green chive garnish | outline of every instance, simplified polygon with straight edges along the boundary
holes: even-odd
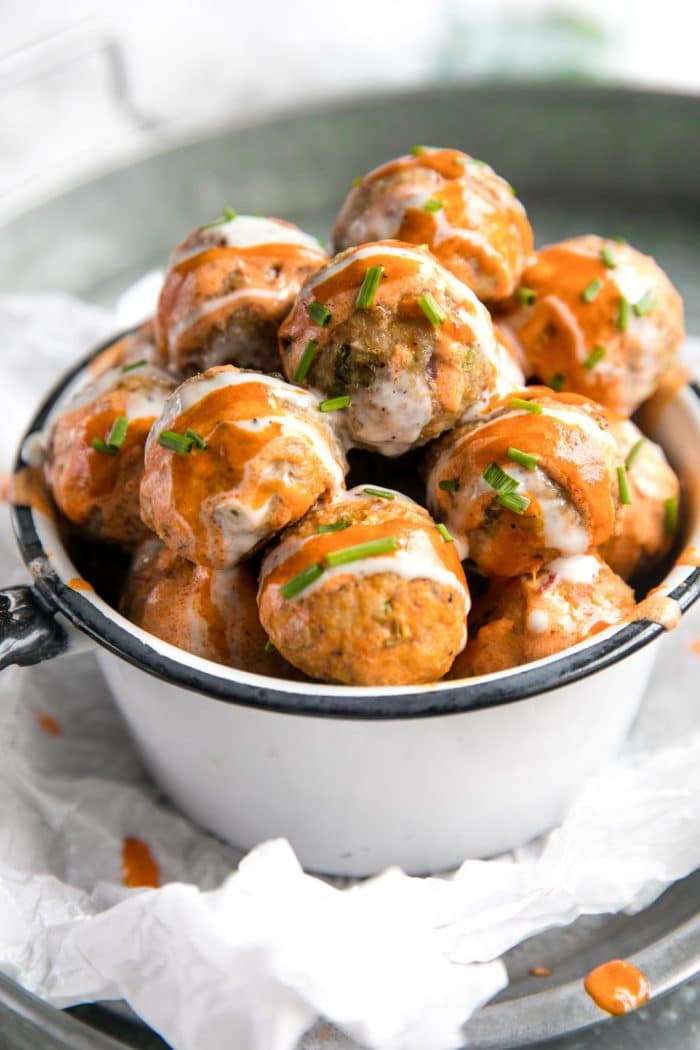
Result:
[[[643,316],[654,309],[656,305],[656,301],[651,292],[647,292],[638,302],[634,304],[633,309],[636,316]]]
[[[225,207],[221,216],[211,222],[204,224],[199,227],[199,231],[205,231],[212,228],[234,220],[237,214],[236,210],[230,207]]]
[[[512,398],[509,402],[509,407],[516,409],[521,409],[536,414],[542,414],[543,410],[541,405],[535,401],[530,401],[520,398]]]
[[[147,359],[141,359],[131,363],[125,364],[122,368],[122,373],[127,373],[142,367],[147,364]]]
[[[325,305],[316,301],[312,301],[307,308],[310,318],[316,323],[321,326],[326,326],[330,321],[332,314],[330,309]]]
[[[270,639],[268,639],[265,644],[264,649],[265,652],[271,654],[275,653],[277,651],[276,648]]]
[[[537,467],[539,456],[524,452],[514,447],[507,448],[507,455],[509,459],[521,465],[529,470],[533,470]]]
[[[170,450],[179,454],[190,454],[194,443],[190,437],[172,430],[164,430],[159,434],[158,441],[160,445]]]
[[[646,439],[642,437],[633,445],[628,454],[625,461],[625,467],[627,471],[629,471],[639,454],[643,445],[645,444]]]
[[[584,302],[591,303],[596,299],[602,286],[602,281],[598,278],[593,278],[581,293],[581,298]]]
[[[621,235],[614,235],[610,238],[614,241],[618,243],[625,244],[627,243],[626,238]]]
[[[440,326],[446,319],[447,315],[437,302],[431,292],[427,292],[418,299],[418,304],[432,326],[436,328]]]
[[[559,373],[555,373],[551,378],[548,385],[556,392],[561,392],[565,384],[565,377]]]
[[[367,486],[362,489],[365,494],[388,500],[395,500],[395,494],[388,490],[371,486]]]
[[[676,532],[678,521],[678,498],[672,497],[664,500],[664,529],[668,535],[672,535]]]
[[[486,468],[482,476],[485,482],[501,494],[512,492],[518,487],[519,482],[508,474],[496,463],[492,462]]]
[[[625,467],[618,467],[617,472],[620,502],[624,505],[630,505],[632,502],[632,498],[629,489]]]
[[[365,273],[362,284],[358,293],[355,304],[357,309],[365,309],[369,308],[373,305],[377,291],[384,269],[381,265],[369,266]]]
[[[457,479],[446,479],[440,481],[438,486],[442,491],[451,492],[456,492],[459,486]]]
[[[619,330],[624,331],[628,330],[630,319],[631,309],[629,301],[623,296],[619,302],[616,317],[616,325]]]
[[[207,449],[207,443],[200,435],[190,428],[185,431],[185,437],[190,439],[193,446],[201,450]]]
[[[617,263],[613,252],[610,246],[606,244],[601,250],[600,257],[606,267],[610,269],[616,268]]]
[[[438,523],[436,526],[437,530],[440,534],[445,542],[450,543],[454,543],[454,538],[446,526],[442,523]]]
[[[312,364],[318,350],[318,341],[309,339],[304,350],[298,366],[293,377],[294,382],[301,383],[305,378]]]
[[[512,184],[508,183],[508,188],[510,192],[514,197],[517,196],[517,192],[515,188]]]
[[[429,148],[425,146],[421,145],[415,145],[411,148],[410,153],[415,156],[419,156]]]
[[[506,509],[518,514],[523,514],[530,504],[529,498],[514,492],[500,493],[497,497],[497,502]]]
[[[537,295],[535,291],[529,287],[521,286],[516,291],[516,297],[520,304],[526,306],[532,306],[537,300]]]
[[[319,563],[313,563],[303,570],[296,576],[280,587],[280,593],[282,597],[288,600],[294,598],[318,579],[322,575],[324,570]]]
[[[93,439],[91,442],[91,447],[101,453],[113,456],[117,455],[119,450],[117,447],[111,446],[101,439]]]
[[[324,559],[325,566],[330,568],[336,566],[350,563],[370,557],[384,554],[397,550],[400,545],[395,537],[387,537],[369,541],[340,550],[329,553]]]
[[[319,411],[326,413],[347,408],[351,404],[351,399],[349,395],[344,395],[322,401],[319,405]]]
[[[586,370],[592,370],[602,360],[606,353],[606,348],[601,346],[596,346],[584,361],[583,365]]]
[[[333,533],[344,530],[351,526],[352,522],[348,519],[343,518],[335,522],[326,524],[319,525],[316,531],[319,534]]]
[[[427,212],[434,213],[442,209],[443,206],[442,203],[434,198],[429,198],[431,199],[426,200],[422,208]]]
[[[352,187],[356,187],[360,185],[363,181],[363,177],[361,176],[356,176],[352,179],[351,183]]]

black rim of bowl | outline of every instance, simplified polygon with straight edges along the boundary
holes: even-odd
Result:
[[[515,669],[491,680],[457,680],[453,686],[440,682],[405,693],[374,694],[371,687],[358,688],[356,693],[306,693],[302,682],[293,690],[275,688],[275,679],[267,678],[264,685],[254,685],[189,666],[184,651],[182,662],[158,652],[102,613],[91,601],[65,584],[51,566],[35,526],[33,510],[29,506],[11,504],[12,520],[22,557],[35,576],[34,585],[53,611],[61,612],[76,627],[107,650],[157,678],[228,703],[297,715],[379,720],[438,716],[494,707],[523,700],[568,685],[623,660],[665,632],[660,624],[647,620],[634,621],[619,628],[614,634],[577,652],[565,651],[544,664]],[[69,384],[83,371],[90,361],[128,331],[105,340],[65,373],[46,397],[23,437],[42,429],[51,410]],[[700,596],[700,568],[696,568],[669,595],[684,613]],[[14,470],[25,467],[21,443]],[[690,387],[700,401],[700,386],[692,383]]]

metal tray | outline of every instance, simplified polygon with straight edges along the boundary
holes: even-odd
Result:
[[[84,184],[5,226],[0,239],[0,288],[21,291],[61,288],[106,303],[145,271],[161,264],[176,239],[229,202],[241,211],[282,215],[327,239],[330,224],[353,176],[419,142],[455,145],[485,158],[515,184],[535,226],[538,242],[589,231],[624,235],[638,247],[658,257],[686,299],[688,330],[700,333],[700,98],[598,87],[509,84],[458,87],[360,99],[267,121],[254,127],[222,130]],[[697,1048],[700,1040],[700,872],[675,885],[644,913],[581,920],[569,928],[547,932],[514,949],[506,958],[511,980],[505,992],[469,1023],[469,1047],[494,1048],[546,1045],[563,1050]],[[123,1009],[105,1005],[87,1006],[60,1014],[0,976],[0,1046],[20,1050],[65,1046],[71,1050],[111,1050],[124,1044],[154,1050],[164,1044]],[[656,998],[639,1012],[615,1021],[604,1021],[581,990],[581,977],[596,963],[618,956],[634,959],[650,975]],[[339,1050],[353,1044],[319,1025],[303,1040],[304,1050]],[[529,976],[530,967],[544,963],[553,973],[545,979]]]

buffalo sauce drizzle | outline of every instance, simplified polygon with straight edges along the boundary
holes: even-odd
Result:
[[[160,886],[160,872],[159,867],[147,843],[137,837],[125,837],[122,843],[121,864],[122,882],[124,886],[131,888],[147,887],[156,888]]]
[[[651,992],[650,982],[644,973],[631,963],[623,960],[611,960],[590,971],[584,980],[584,988],[595,1004],[602,1010],[613,1015],[620,1015],[636,1009],[649,1000]]]
[[[10,480],[10,501],[17,506],[26,506],[49,517],[53,517],[53,510],[50,496],[41,467],[24,467],[14,473]]]

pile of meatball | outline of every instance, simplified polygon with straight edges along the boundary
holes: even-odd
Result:
[[[403,685],[488,674],[548,656],[634,614],[633,583],[662,563],[672,547],[679,520],[679,482],[661,450],[628,418],[657,388],[684,338],[682,300],[657,263],[619,239],[584,235],[534,251],[531,225],[511,186],[486,164],[455,149],[417,147],[354,182],[335,223],[331,258],[317,240],[283,220],[239,215],[231,209],[195,230],[173,251],[154,319],[92,360],[92,381],[50,423],[44,470],[57,508],[84,537],[123,545],[132,553],[119,610],[139,627],[198,656],[248,671],[360,686]]]

